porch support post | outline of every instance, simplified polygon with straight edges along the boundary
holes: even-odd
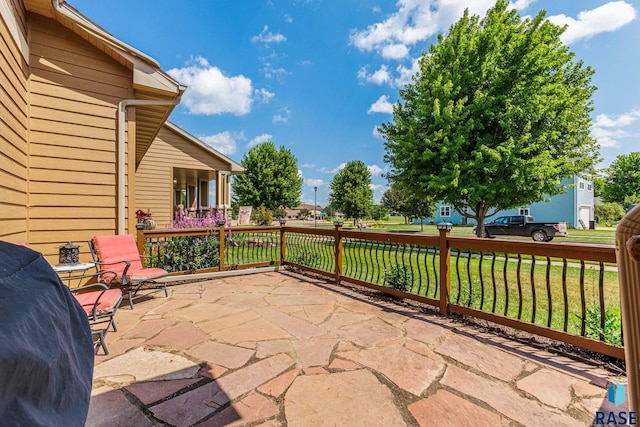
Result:
[[[630,411],[638,411],[640,407],[640,204],[623,217],[619,223],[616,232],[616,254],[619,276],[622,324],[622,329],[624,333],[624,348],[628,385],[628,399]]]

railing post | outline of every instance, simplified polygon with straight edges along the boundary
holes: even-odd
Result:
[[[335,231],[335,283],[339,286],[342,272],[342,252],[343,248],[342,243],[342,236],[341,234],[343,222],[341,221],[334,221]]]
[[[143,223],[140,223],[136,224],[136,240],[138,252],[141,255],[145,254],[144,253],[144,225]]]
[[[225,267],[225,229],[224,224],[225,226],[225,220],[219,220],[217,224],[219,228],[219,271],[224,271]]]
[[[439,305],[440,314],[444,315],[448,315],[448,310],[450,291],[450,251],[449,238],[452,227],[451,223],[444,222],[438,224],[437,227],[439,231],[439,237],[440,285],[440,307]]]
[[[628,393],[629,411],[636,411],[640,410],[640,257],[638,251],[640,251],[640,214],[640,204],[623,217],[617,226],[616,235],[616,254],[619,276],[621,306],[622,328],[624,335],[624,345],[625,361],[628,383],[627,389]]]

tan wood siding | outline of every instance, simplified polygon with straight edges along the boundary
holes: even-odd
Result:
[[[20,30],[25,35],[27,30],[26,15],[26,10],[23,1],[19,0],[9,0],[8,4],[13,13]]]
[[[159,133],[142,160],[136,172],[136,209],[151,209],[153,218],[157,224],[158,228],[164,228],[174,217],[172,202],[173,192],[172,172],[173,168],[181,168],[210,171],[227,170],[228,165],[188,140],[165,127]]]
[[[57,246],[69,240],[81,244],[97,234],[115,234],[117,226],[117,155],[117,105],[120,100],[129,98],[132,92],[132,78],[131,71],[117,63],[87,42],[54,21],[31,13],[30,18],[30,113],[31,117],[30,150],[30,245],[52,259],[57,255]]]
[[[28,124],[27,65],[21,52],[4,19],[0,19],[0,212],[0,239],[12,242],[26,242],[28,238],[27,231],[28,163],[27,128]],[[26,22],[24,6],[20,0],[10,0],[8,4],[22,34],[26,39]]]

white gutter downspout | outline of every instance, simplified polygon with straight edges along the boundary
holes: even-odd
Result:
[[[171,101],[130,99],[122,100],[118,105],[117,134],[117,227],[117,234],[125,234],[125,178],[126,160],[125,156],[126,134],[126,111],[129,106],[172,106],[177,105],[180,101],[180,97]]]

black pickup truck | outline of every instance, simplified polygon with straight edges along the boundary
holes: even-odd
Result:
[[[534,222],[533,217],[524,215],[515,215],[511,216],[502,216],[497,218],[493,221],[485,224],[485,228],[484,237],[491,237],[501,235],[524,236],[530,236],[534,241],[541,242],[547,242],[552,240],[557,236],[567,236],[567,224],[563,222],[556,222],[542,223]]]

